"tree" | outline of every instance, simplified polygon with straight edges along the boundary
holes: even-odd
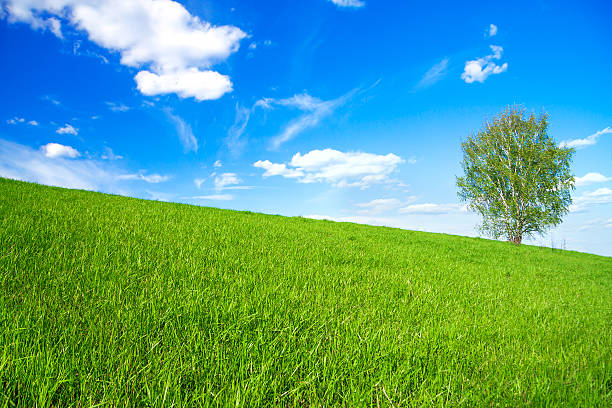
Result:
[[[544,233],[547,229],[560,224],[571,203],[570,191],[574,188],[574,178],[569,169],[574,149],[559,147],[548,133],[548,115],[542,114],[538,117],[532,113],[526,116],[524,108],[510,107],[484,125],[484,129],[462,142],[464,177],[457,177],[458,194],[461,200],[469,203],[467,208],[482,215],[481,231],[495,238],[503,236],[518,246],[524,237]]]

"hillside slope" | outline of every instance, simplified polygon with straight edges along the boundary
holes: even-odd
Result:
[[[3,406],[86,406],[95,405],[189,406],[212,405],[253,406],[490,406],[612,406],[612,258],[470,238],[370,226],[274,216],[134,199],[0,179],[0,400]]]

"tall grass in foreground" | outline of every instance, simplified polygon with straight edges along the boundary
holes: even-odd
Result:
[[[612,406],[612,258],[470,238],[156,202],[37,185],[0,179],[0,402],[2,406],[312,406]]]

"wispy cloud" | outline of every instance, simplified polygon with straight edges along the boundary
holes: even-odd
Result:
[[[251,108],[242,107],[236,104],[236,114],[234,123],[229,130],[225,141],[228,148],[233,155],[236,156],[240,154],[246,145],[246,140],[242,137],[245,131],[252,113],[256,105]]]
[[[573,198],[573,202],[570,206],[570,212],[580,212],[586,210],[587,208],[595,205],[608,204],[612,203],[612,189],[604,187],[590,192],[586,192],[577,197]]]
[[[239,184],[241,181],[235,173],[223,173],[223,174],[216,176],[214,181],[215,189],[218,191],[222,190],[228,186],[235,185]]]
[[[8,124],[15,125],[19,123],[23,123],[25,120],[24,118],[20,117],[16,117],[9,119],[5,122]]]
[[[144,181],[148,183],[155,184],[167,181],[170,179],[170,176],[165,175],[153,174],[148,175],[143,172],[132,174],[124,174],[117,176],[117,180],[137,180]]]
[[[355,89],[335,99],[326,101],[312,96],[306,93],[294,95],[293,97],[283,99],[267,98],[262,99],[256,102],[255,106],[260,106],[266,109],[270,109],[276,106],[287,107],[297,109],[303,112],[301,116],[289,123],[280,134],[273,138],[271,142],[271,147],[275,149],[279,148],[282,144],[297,137],[300,133],[319,124],[325,118],[329,116],[339,107],[345,104],[348,100],[354,96],[358,89]]]
[[[280,107],[298,110],[302,112],[301,116],[289,122],[281,132],[271,140],[271,148],[276,149],[286,142],[293,139],[306,129],[316,126],[325,118],[329,116],[338,108],[344,104],[360,90],[355,89],[335,99],[326,101],[312,96],[307,93],[298,94],[287,98],[263,98],[256,101],[250,109],[237,104],[235,120],[225,140],[227,147],[234,155],[238,155],[244,148],[247,142],[244,136],[252,114],[258,109],[271,110]],[[378,80],[374,85],[363,91],[367,91],[378,84]]]
[[[110,161],[123,159],[123,156],[119,155],[116,155],[111,148],[107,147],[104,150],[104,152],[101,157],[104,160],[110,160]]]
[[[174,125],[178,136],[180,141],[183,146],[184,152],[188,152],[190,151],[197,152],[199,147],[198,141],[194,135],[190,125],[185,122],[182,118],[177,115],[173,114],[169,108],[163,109]]]
[[[462,211],[467,211],[466,206],[452,203],[448,204],[424,203],[422,204],[414,204],[403,207],[398,210],[399,213],[404,214],[445,214],[453,212]]]
[[[211,195],[205,195],[189,197],[190,199],[201,200],[225,201],[227,201],[234,200],[234,196],[230,194],[213,194]]]
[[[489,29],[488,27],[486,35],[489,37],[492,37],[496,35],[498,31],[498,27],[494,24],[490,24]]]
[[[393,182],[389,177],[403,161],[399,156],[391,153],[384,155],[356,152],[342,152],[331,149],[313,150],[303,155],[299,153],[295,154],[289,163],[273,163],[268,160],[254,162],[254,167],[265,169],[263,177],[279,176],[296,179],[300,183],[324,182],[339,187],[359,187],[363,189],[377,183],[388,183]]]
[[[439,62],[435,64],[427,71],[419,82],[416,86],[416,88],[425,88],[430,86],[434,84],[443,78],[447,73],[447,69],[449,61],[449,58],[444,58]]]
[[[130,107],[124,104],[120,103],[109,102],[105,102],[105,103],[111,111],[116,112],[126,112],[130,110]]]
[[[575,139],[563,141],[558,145],[561,147],[576,148],[578,149],[582,148],[596,144],[601,135],[612,133],[612,129],[609,127],[607,127],[585,138],[579,139]]]
[[[503,51],[503,47],[494,45],[489,46],[493,53],[475,60],[470,60],[465,63],[464,71],[461,75],[461,78],[467,83],[480,82],[484,82],[490,75],[503,73],[507,70],[508,64],[504,62],[502,65],[498,65],[493,61],[501,59]]]
[[[339,7],[344,8],[360,8],[364,7],[366,3],[364,1],[360,0],[328,0],[330,1]]]
[[[357,212],[366,215],[374,215],[383,213],[395,210],[406,204],[415,200],[416,198],[415,196],[411,196],[406,200],[400,200],[396,198],[387,198],[375,199],[365,203],[354,204],[358,207],[363,208]]]
[[[106,163],[88,159],[77,159],[74,153],[64,154],[72,151],[70,146],[61,147],[57,150],[49,149],[49,145],[45,148],[35,149],[16,143],[0,139],[0,176],[9,178],[55,186],[118,193],[123,193],[116,181],[118,170]],[[62,152],[62,155],[53,153]]]

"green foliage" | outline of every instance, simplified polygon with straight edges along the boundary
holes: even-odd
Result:
[[[0,405],[9,407],[170,406],[319,406],[380,407],[465,406],[612,406],[612,258],[470,238],[361,225],[222,210],[68,190],[0,179]]]
[[[568,210],[571,200],[570,192],[573,188],[574,178],[571,173],[570,166],[573,149],[558,147],[548,132],[548,117],[545,113],[538,117],[533,113],[526,117],[524,109],[510,108],[496,117],[477,134],[468,138],[462,145],[464,155],[462,165],[465,176],[457,178],[458,194],[463,201],[469,202],[469,208],[483,216],[482,231],[496,238],[503,236],[516,244],[520,244],[524,235],[541,234],[551,227],[558,225]]]

